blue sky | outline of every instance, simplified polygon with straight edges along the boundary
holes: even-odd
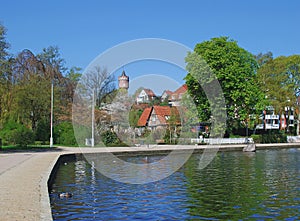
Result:
[[[228,36],[237,41],[240,46],[253,53],[272,51],[275,57],[281,55],[300,54],[300,1],[294,0],[281,1],[259,0],[244,1],[240,0],[215,0],[199,1],[153,0],[149,1],[133,0],[120,1],[114,0],[106,1],[96,0],[78,1],[64,0],[40,1],[36,0],[20,1],[2,1],[0,11],[0,22],[8,29],[7,40],[11,45],[10,52],[15,54],[25,49],[29,49],[38,54],[44,48],[52,45],[60,48],[61,55],[66,61],[66,67],[76,66],[84,68],[97,56],[104,51],[123,42],[141,38],[162,38],[178,42],[192,48],[198,43],[213,37]],[[148,67],[140,67],[125,68],[127,72],[136,72],[131,74],[135,76],[139,72],[145,72]],[[149,70],[149,74],[157,74],[153,71]],[[167,67],[161,72],[168,72]]]

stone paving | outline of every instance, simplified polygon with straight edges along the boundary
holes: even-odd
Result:
[[[52,220],[49,196],[47,182],[51,172],[60,155],[71,153],[112,152],[124,152],[147,151],[182,149],[200,149],[207,148],[207,146],[169,146],[166,145],[162,146],[123,147],[109,148],[57,148],[51,151],[39,152],[20,152],[10,153],[0,152],[0,221],[25,220]],[[300,147],[300,144],[269,144],[265,145],[257,145],[257,149],[275,148],[273,147],[281,148]],[[219,150],[242,150],[245,145],[222,145]]]
[[[0,185],[0,220],[52,220],[51,209],[50,211],[48,192],[47,183],[48,177],[60,153],[14,153],[12,154],[1,154],[0,157],[1,166]]]

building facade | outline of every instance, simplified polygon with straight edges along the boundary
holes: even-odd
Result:
[[[129,86],[129,75],[128,77],[123,69],[122,75],[121,73],[121,76],[118,77],[118,83],[119,89],[123,89],[128,90]]]

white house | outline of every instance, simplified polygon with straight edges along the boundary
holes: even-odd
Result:
[[[148,103],[152,101],[152,100],[156,98],[156,96],[154,92],[150,89],[142,89],[142,91],[138,94],[136,98],[136,102],[137,104],[144,103]]]

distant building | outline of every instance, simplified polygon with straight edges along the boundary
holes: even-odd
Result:
[[[279,114],[275,114],[275,110],[272,106],[268,106],[263,112],[261,116],[260,115],[261,124],[256,125],[256,130],[280,130],[278,129],[284,130],[288,128],[289,127],[294,127],[295,122],[294,121],[294,109],[289,107],[285,107],[285,112],[280,115]]]
[[[170,96],[174,93],[173,92],[169,90],[166,90],[162,93],[161,100],[163,102],[167,100],[169,101]]]
[[[150,89],[142,89],[142,91],[137,95],[136,99],[136,103],[139,104],[144,103],[148,103],[155,99],[156,97],[155,93]]]
[[[180,87],[174,92],[169,96],[169,104],[172,106],[180,106],[180,103],[184,94],[186,93],[187,89],[187,85],[185,84]]]
[[[129,77],[126,75],[124,69],[121,75],[121,76],[118,77],[118,83],[119,89],[124,89],[128,90],[129,86]]]
[[[175,124],[180,125],[180,116],[178,111],[176,107],[162,106],[154,106],[145,109],[142,114],[138,121],[138,126],[143,127],[147,127],[150,129],[157,129],[166,127],[169,123],[169,121],[172,115],[174,115],[176,120]]]

